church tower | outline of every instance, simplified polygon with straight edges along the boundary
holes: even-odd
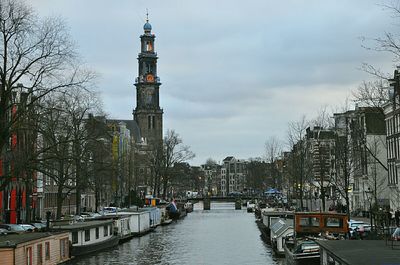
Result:
[[[136,108],[133,112],[134,119],[140,129],[141,135],[150,145],[162,141],[163,125],[162,117],[163,115],[163,111],[159,105],[159,95],[160,79],[157,74],[157,59],[158,59],[154,44],[155,35],[151,33],[152,28],[147,16],[146,22],[144,25],[144,34],[140,36],[141,42],[141,50],[138,56],[138,76],[135,81],[136,91],[136,101],[137,103]]]

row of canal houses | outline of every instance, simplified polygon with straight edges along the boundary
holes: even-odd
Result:
[[[30,265],[43,264],[56,264],[63,263],[77,256],[93,253],[104,249],[113,247],[129,240],[134,237],[142,236],[154,230],[157,226],[162,225],[170,224],[171,222],[166,212],[166,207],[147,207],[139,209],[127,209],[119,211],[105,213],[104,215],[83,221],[64,220],[51,222],[48,232],[36,232],[21,234],[16,234],[2,235],[0,238],[0,264],[4,265],[13,264],[26,264]]]

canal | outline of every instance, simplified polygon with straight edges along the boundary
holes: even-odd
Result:
[[[254,214],[248,213],[244,210],[234,210],[234,203],[211,203],[211,211],[203,211],[200,202],[194,206],[194,211],[185,218],[167,226],[160,226],[153,232],[139,238],[135,238],[113,249],[92,255],[73,260],[70,264],[127,264],[138,264],[142,265],[165,264],[255,264],[282,265],[282,261],[273,258],[272,251],[260,238],[260,233],[255,222]]]

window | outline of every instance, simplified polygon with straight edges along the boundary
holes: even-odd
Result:
[[[99,239],[99,227],[96,227],[96,239]]]
[[[104,237],[108,236],[108,226],[104,226],[103,228],[104,232],[103,230],[104,236]]]
[[[325,219],[325,225],[326,227],[341,228],[343,227],[343,219],[340,218],[328,217],[326,218]]]
[[[66,239],[61,239],[60,242],[60,253],[61,259],[64,259],[68,257],[69,253],[69,242],[68,238],[64,238]]]
[[[146,41],[146,51],[152,51],[153,49],[153,47],[151,41]]]
[[[317,217],[302,217],[304,218],[300,218],[300,226],[305,227],[318,227],[319,225],[319,218]]]
[[[90,240],[90,230],[85,230],[85,242]]]
[[[27,265],[31,265],[33,264],[32,259],[32,247],[28,247],[26,250],[26,263]]]
[[[76,231],[74,232],[72,232],[72,244],[74,244],[78,243],[78,232]]]
[[[148,129],[155,129],[155,116],[153,115],[148,115]]]
[[[151,117],[149,114],[148,119],[148,129],[151,129]]]
[[[45,245],[45,260],[50,260],[50,242],[46,242]]]
[[[42,256],[43,256],[42,253],[43,255],[42,250],[42,244],[38,244],[37,247],[37,264],[42,264],[43,261]]]

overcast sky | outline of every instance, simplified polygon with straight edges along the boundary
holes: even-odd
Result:
[[[246,1],[224,0],[157,0],[32,0],[28,1],[41,16],[55,15],[64,18],[85,62],[100,75],[97,87],[101,94],[105,109],[111,118],[132,119],[132,111],[136,106],[134,81],[137,76],[137,57],[147,7],[156,40],[155,47],[159,57],[157,70],[163,84],[160,88],[160,104],[164,111],[164,130],[174,129],[197,155],[190,164],[199,165],[211,157],[219,161],[229,155],[244,159],[264,156],[264,142],[272,135],[286,141],[288,122],[300,120],[302,115],[312,119],[323,105],[334,108],[343,104],[345,100],[362,81],[371,78],[360,69],[362,62],[368,62],[387,72],[393,72],[393,63],[390,55],[365,50],[361,46],[360,37],[375,38],[383,35],[384,31],[397,32],[398,26],[388,11],[383,9],[379,0],[302,0],[294,1],[250,0]]]

